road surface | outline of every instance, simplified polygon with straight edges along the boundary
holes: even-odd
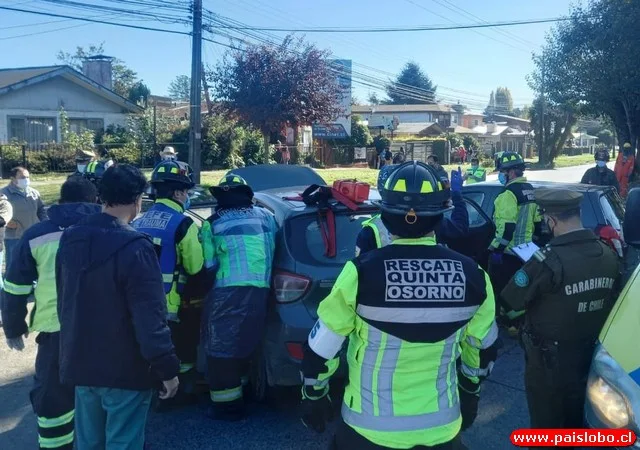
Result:
[[[305,429],[300,423],[296,414],[296,394],[285,391],[279,401],[271,404],[252,405],[250,418],[235,424],[220,423],[205,418],[200,407],[191,407],[180,411],[161,414],[151,413],[147,428],[147,438],[153,450],[232,449],[314,450],[327,448],[330,432],[318,435]],[[483,386],[478,417],[473,427],[464,434],[464,443],[472,450],[505,450],[513,448],[508,439],[512,430],[526,426],[528,421],[523,381],[523,353],[513,338],[503,335],[504,346],[490,378]],[[34,336],[30,336],[22,353],[8,351],[2,335],[0,341],[0,449],[29,450],[37,447],[36,422],[29,403],[28,394],[32,381],[35,352]],[[578,182],[589,165],[546,171],[532,171],[527,174],[530,180],[547,181]],[[496,175],[490,175],[489,179],[496,179]]]

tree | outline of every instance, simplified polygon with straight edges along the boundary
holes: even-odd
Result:
[[[491,116],[495,114],[496,103],[495,102],[495,95],[494,91],[491,91],[489,103],[484,113],[487,116]]]
[[[146,106],[149,95],[151,95],[151,92],[147,85],[142,82],[144,81],[139,81],[132,86],[129,91],[128,99],[134,103],[139,104]]]
[[[613,147],[614,143],[614,138],[613,134],[610,130],[606,129],[604,129],[597,134],[597,136],[600,142],[601,143],[608,147]]]
[[[466,150],[472,150],[472,149],[476,150],[481,148],[481,146],[478,140],[473,136],[469,135],[465,135],[463,138],[463,144]]]
[[[373,141],[372,137],[367,126],[362,123],[362,118],[357,115],[352,115],[351,120],[352,123],[351,128],[351,135],[350,144],[354,147],[366,147],[371,145]]]
[[[327,59],[331,54],[301,40],[288,35],[280,45],[249,45],[242,49],[232,49],[208,76],[216,96],[224,109],[262,132],[265,146],[265,161],[268,161],[269,135],[280,130],[287,123],[295,129],[301,125],[309,125],[315,122],[328,123],[345,112],[338,107],[341,94],[334,71]]]
[[[452,109],[457,112],[457,113],[463,115],[467,108],[463,105],[458,102],[458,103],[452,106]]]
[[[356,96],[354,94],[351,99],[351,106],[357,106],[362,105],[362,101]]]
[[[437,87],[433,83],[426,73],[424,73],[418,64],[414,62],[409,62],[404,67],[396,79],[386,86],[386,91],[389,98],[388,104],[435,104],[435,95]]]
[[[180,101],[190,101],[191,81],[190,76],[184,75],[178,75],[170,84],[168,90],[169,95],[173,100]]]
[[[374,105],[378,105],[381,103],[380,100],[375,92],[370,92],[368,96],[368,100],[369,104]]]
[[[513,110],[513,102],[511,93],[509,89],[505,87],[498,87],[495,93],[495,106],[494,113],[502,115],[511,115]]]
[[[542,107],[540,98],[535,100],[530,112],[532,126],[535,131],[535,140],[536,148],[538,152],[539,164],[546,167],[552,166],[555,159],[561,152],[571,134],[573,128],[577,121],[580,114],[579,109],[577,105],[569,101],[562,104],[549,104],[545,105],[545,113],[543,117],[540,114]]]
[[[131,90],[138,81],[136,72],[131,69],[120,59],[114,58],[112,62],[113,91],[117,93],[123,97],[128,98]],[[81,46],[77,47],[75,53],[59,51],[57,55],[57,59],[79,71],[82,72],[83,68],[83,62],[87,57],[104,54],[104,43],[99,44],[91,44],[86,49]]]

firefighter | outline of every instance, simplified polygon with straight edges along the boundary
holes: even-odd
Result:
[[[439,223],[436,230],[436,237],[439,243],[445,244],[468,234],[469,224],[469,220],[467,207],[461,192],[463,182],[460,170],[451,172],[451,188],[453,208],[451,219],[447,218],[443,218]],[[363,222],[363,227],[356,239],[356,257],[371,250],[391,244],[391,235],[382,222],[381,215],[378,214]],[[395,166],[396,169],[401,166]]]
[[[222,179],[218,185],[210,189],[217,201],[215,213],[204,222],[202,230],[202,237],[206,268],[216,271],[215,286],[206,298],[202,329],[202,339],[207,357],[207,369],[210,386],[211,405],[208,416],[218,420],[236,421],[244,417],[245,407],[243,392],[250,358],[263,338],[275,245],[276,222],[272,213],[265,209],[253,205],[253,190],[241,176],[230,174]]]
[[[473,157],[471,160],[471,167],[467,171],[464,177],[467,185],[486,181],[486,168],[480,167],[480,163],[478,157]]]
[[[626,197],[631,179],[633,175],[635,166],[635,152],[630,143],[628,142],[623,145],[623,149],[619,152],[614,169],[615,174],[620,187],[619,193],[624,198]]]
[[[502,293],[502,297],[512,310],[526,310],[522,341],[525,352],[525,383],[531,428],[582,428],[587,377],[597,337],[615,302],[614,294],[619,276],[620,263],[617,255],[591,231],[582,227],[580,215],[581,193],[563,189],[537,189],[535,199],[543,210],[545,219],[554,237],[547,246],[540,250],[518,271]]]
[[[30,331],[39,333],[36,341],[38,345],[35,367],[34,385],[30,395],[33,410],[37,417],[39,449],[72,449],[74,438],[74,388],[61,384],[58,371],[59,362],[60,324],[58,317],[55,266],[56,257],[62,230],[75,224],[88,215],[100,213],[101,209],[97,203],[97,191],[94,185],[83,177],[71,177],[62,186],[59,204],[51,206],[48,211],[49,219],[36,224],[29,228],[21,238],[15,251],[16,256],[7,271],[3,295],[4,332],[9,348],[20,351],[24,348],[23,336],[27,336]],[[30,316],[26,308],[32,292],[35,298],[35,305]]]
[[[177,355],[180,360],[180,376],[184,394],[159,405],[160,409],[188,400],[194,386],[199,338],[200,310],[197,304],[181,300],[189,277],[197,276],[203,268],[204,262],[202,246],[199,240],[199,230],[193,220],[183,213],[190,207],[189,191],[194,185],[191,176],[191,168],[186,163],[168,160],[159,164],[153,171],[150,182],[156,199],[154,205],[141,217],[133,223],[135,229],[150,236],[156,246],[160,248],[160,266],[162,270],[168,313],[167,317]]]
[[[332,445],[332,449],[432,448],[442,450],[456,448],[461,430],[469,427],[476,418],[481,381],[490,374],[496,355],[497,327],[494,320],[495,304],[489,277],[473,260],[437,244],[433,232],[445,213],[451,209],[449,189],[442,189],[437,172],[420,162],[408,162],[399,167],[390,177],[382,194],[382,220],[393,236],[393,244],[359,256],[345,265],[330,294],[318,306],[318,319],[304,346],[302,401],[302,420],[305,425],[322,433],[332,410],[328,381],[338,368],[340,350],[348,339],[347,359],[349,374],[342,409],[342,419]],[[456,372],[456,362],[461,355],[461,364]]]
[[[523,175],[525,168],[524,160],[519,154],[512,152],[505,152],[501,155],[499,170],[499,182],[505,186],[504,190],[496,199],[493,219],[496,227],[496,236],[490,245],[489,272],[496,294],[496,299],[499,305],[505,309],[507,324],[516,319],[519,315],[516,311],[511,311],[501,302],[499,294],[523,263],[513,252],[512,247],[532,242],[534,234],[539,235],[541,227],[541,217],[534,199],[534,191],[532,186]]]
[[[581,183],[600,186],[614,186],[619,193],[620,191],[620,187],[615,174],[612,170],[607,167],[610,158],[609,153],[606,149],[597,150],[594,156],[596,163],[596,167],[589,168],[582,177]]]

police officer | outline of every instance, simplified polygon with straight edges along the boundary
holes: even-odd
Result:
[[[463,181],[460,170],[451,172],[451,182],[450,187],[452,195],[453,211],[450,219],[445,217],[439,223],[435,231],[438,242],[445,244],[468,234],[469,224],[469,220],[467,207],[461,193]],[[391,244],[391,235],[382,222],[381,214],[378,214],[363,222],[363,228],[359,233],[356,240],[356,257],[371,250]],[[384,192],[384,188],[379,191]],[[396,168],[401,166],[392,166]]]
[[[512,152],[503,152],[500,161],[499,182],[505,186],[504,190],[495,200],[493,217],[496,228],[496,235],[490,246],[489,272],[496,294],[500,293],[517,270],[522,267],[522,261],[513,253],[512,247],[532,242],[534,234],[539,234],[541,226],[541,218],[534,197],[534,191],[532,186],[523,175],[525,168],[524,160],[519,154]],[[515,320],[518,314],[514,312],[505,308],[508,319]],[[496,295],[499,305],[506,307],[500,300],[500,296]]]
[[[516,274],[502,293],[503,299],[514,311],[526,310],[522,341],[526,356],[525,383],[531,424],[532,428],[581,428],[583,424],[583,411],[587,377],[596,339],[615,301],[614,291],[619,273],[619,261],[617,255],[591,231],[582,227],[580,215],[581,193],[562,189],[537,189],[536,200],[544,212],[545,219],[554,236],[547,246],[537,252]]]
[[[195,367],[199,337],[200,311],[197,304],[183,301],[182,297],[188,278],[197,275],[203,268],[204,262],[202,246],[199,240],[199,229],[192,219],[184,214],[190,205],[188,192],[194,185],[191,176],[191,168],[185,163],[169,160],[161,163],[155,168],[151,176],[151,182],[156,199],[154,205],[141,217],[133,223],[134,228],[149,235],[160,249],[160,265],[163,275],[168,313],[167,317],[177,355],[181,362],[180,369],[181,384],[186,394],[159,406],[164,407],[187,400],[195,381]]]
[[[476,156],[471,159],[471,167],[467,171],[464,178],[468,186],[475,183],[482,182],[486,181],[486,169],[480,166],[479,160]]]
[[[497,327],[494,320],[495,304],[488,275],[472,260],[436,243],[433,231],[450,208],[450,190],[441,188],[437,172],[420,162],[407,162],[399,167],[390,177],[382,194],[382,219],[393,238],[392,245],[368,252],[347,263],[329,295],[318,306],[318,319],[304,347],[302,401],[302,420],[305,425],[322,433],[332,410],[328,381],[338,368],[340,350],[348,339],[347,357],[349,374],[342,409],[342,421],[333,442],[333,449],[360,449],[417,448],[452,449],[458,443],[460,431],[471,425],[476,415],[481,381],[489,375],[496,356]],[[456,372],[456,362],[460,356],[461,364]]]
[[[232,421],[240,420],[246,414],[243,393],[250,358],[262,340],[266,317],[277,226],[273,214],[267,210],[253,205],[253,190],[241,176],[231,174],[224,177],[211,191],[217,201],[216,212],[203,223],[202,236],[206,268],[216,270],[215,285],[206,298],[203,317],[202,338],[207,356],[208,375],[210,386],[210,396],[212,404],[208,414],[214,419]]]
[[[600,186],[611,186],[615,187],[617,191],[620,191],[620,187],[615,175],[614,171],[608,168],[607,164],[609,161],[609,152],[605,149],[597,150],[594,156],[596,163],[596,167],[589,168],[582,177],[581,183]]]
[[[75,159],[76,163],[76,171],[70,176],[82,176],[85,172],[87,167],[96,157],[95,153],[90,150],[80,150],[77,154]]]
[[[55,262],[62,231],[89,215],[99,213],[102,209],[96,204],[97,191],[94,185],[83,177],[71,177],[62,185],[60,203],[51,206],[48,212],[49,219],[35,224],[26,231],[18,243],[13,260],[7,271],[3,295],[4,332],[9,348],[20,351],[24,348],[23,336],[31,332],[38,332],[36,341],[38,345],[35,367],[34,385],[30,395],[32,406],[37,418],[39,449],[72,449],[74,438],[74,389],[61,383],[59,375],[60,324],[57,312],[58,300],[55,273]],[[27,306],[31,293],[35,298],[35,306],[28,315]]]

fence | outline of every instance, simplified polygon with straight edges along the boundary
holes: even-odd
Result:
[[[0,177],[5,176],[11,168],[18,166],[24,166],[34,173],[61,172],[73,172],[76,167],[75,159],[80,149],[66,144],[53,144],[43,145],[34,148],[20,143],[13,143],[9,144],[0,144]],[[101,144],[86,148],[92,150],[99,159],[112,159],[116,162],[136,165],[141,168],[153,168],[160,158],[158,153],[166,146],[172,146],[179,154],[179,159],[186,160],[188,153],[188,143],[161,143],[156,145],[148,144],[115,143],[113,144]]]

